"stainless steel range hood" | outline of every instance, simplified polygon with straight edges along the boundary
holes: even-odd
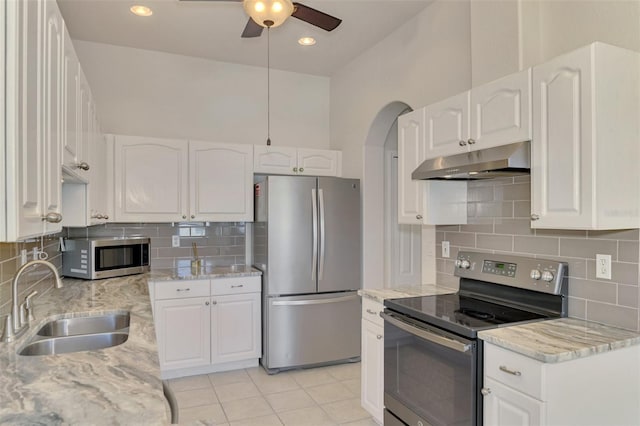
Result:
[[[492,148],[482,149],[465,153],[425,160],[412,174],[412,179],[417,180],[469,180],[486,179],[527,174],[530,174],[530,142],[526,141]]]

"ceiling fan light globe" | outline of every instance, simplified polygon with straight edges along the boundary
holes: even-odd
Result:
[[[293,3],[289,0],[244,0],[243,7],[246,13],[252,18],[255,23],[264,27],[276,27],[282,24],[293,13],[294,9]]]

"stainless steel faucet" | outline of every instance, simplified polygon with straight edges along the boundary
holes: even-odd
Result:
[[[10,342],[14,340],[28,329],[30,313],[21,315],[21,309],[31,309],[30,299],[36,294],[30,294],[23,305],[18,306],[18,283],[21,276],[25,270],[34,265],[43,265],[49,268],[55,276],[55,288],[62,288],[62,282],[60,278],[56,267],[48,261],[40,260],[33,260],[26,263],[18,269],[14,276],[12,283],[12,313],[7,316],[5,328],[2,338],[2,342]]]

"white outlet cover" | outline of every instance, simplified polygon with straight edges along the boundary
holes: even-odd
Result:
[[[596,254],[596,278],[606,279],[610,280],[612,279],[611,272],[611,255]]]
[[[442,244],[442,257],[445,258],[449,258],[450,256],[450,242],[448,241],[443,241]]]
[[[172,247],[180,247],[180,236],[176,235],[172,236]]]

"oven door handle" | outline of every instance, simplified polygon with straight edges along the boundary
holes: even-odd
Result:
[[[384,320],[405,331],[436,344],[438,344],[462,353],[468,352],[472,346],[434,333],[421,328],[416,327],[398,319],[386,313],[383,312],[379,314]]]

